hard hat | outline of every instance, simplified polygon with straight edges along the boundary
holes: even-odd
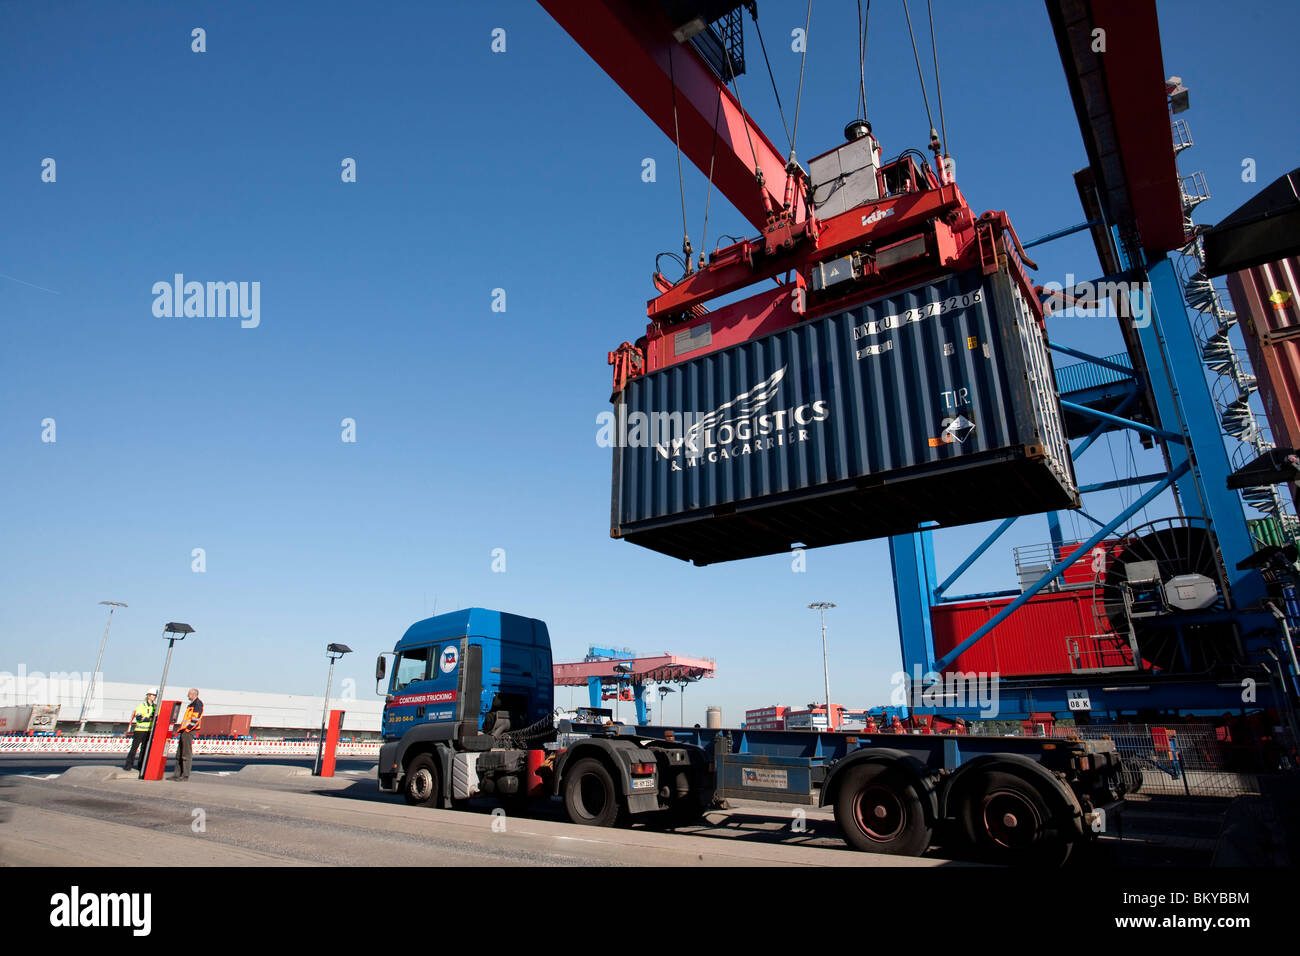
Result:
[[[155,688],[151,688],[146,691],[146,696],[158,696],[158,690],[155,686]]]

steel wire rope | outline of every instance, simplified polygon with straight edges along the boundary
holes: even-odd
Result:
[[[946,122],[943,104],[941,82],[940,77],[931,0],[927,0],[927,8],[929,19],[933,59],[936,78],[936,87],[940,117],[940,127],[942,135],[942,150],[945,157],[950,155],[949,146],[946,131]]]
[[[860,77],[858,108],[858,115],[865,120],[867,111],[865,89],[865,64],[870,1],[867,0],[866,9],[864,14],[861,0],[857,0],[858,12],[858,18],[860,29],[859,38],[859,55]]]
[[[809,34],[812,0],[808,0],[803,40],[803,49],[801,55],[800,70],[794,123],[790,139],[790,150],[791,160],[794,160],[801,106],[802,89],[803,85]]]
[[[678,114],[673,53],[673,48],[670,43],[668,49],[675,143],[683,228],[683,250],[686,266],[685,270],[686,274],[690,274],[692,270],[691,253],[688,231],[684,190],[684,177],[681,160],[680,135],[678,121]]]
[[[920,85],[927,116],[927,122],[932,131],[934,126],[928,101],[928,97],[919,60],[910,14],[907,4],[907,0],[903,0],[903,4],[907,21],[911,43],[918,74],[918,80]]]

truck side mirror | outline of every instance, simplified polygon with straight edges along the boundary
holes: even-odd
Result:
[[[385,676],[386,672],[386,657],[382,654],[377,657],[375,672],[375,680],[378,681],[382,680]]]

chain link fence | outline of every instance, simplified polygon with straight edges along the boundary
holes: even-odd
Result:
[[[1122,761],[1129,795],[1159,795],[1226,798],[1260,793],[1258,773],[1239,769],[1241,761],[1232,744],[1221,736],[1221,731],[1208,725],[1181,725],[1174,727],[1144,725],[1090,726],[1055,727],[1051,736],[1060,738],[1107,739],[1114,741]]]

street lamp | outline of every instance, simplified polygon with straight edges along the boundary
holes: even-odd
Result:
[[[194,629],[186,623],[171,622],[165,625],[163,633],[169,642],[161,681],[158,686],[158,693],[155,710],[145,753],[140,765],[140,774],[142,778],[148,765],[149,750],[153,742],[156,725],[161,716],[161,706],[165,696],[166,680],[175,643],[179,640],[184,640],[189,634],[194,633]]]
[[[668,686],[661,684],[658,688],[658,692],[660,700],[660,725],[662,726],[664,722],[663,713],[663,701],[666,695],[676,692],[674,689]]]
[[[826,715],[828,732],[832,729],[831,703],[829,688],[829,673],[826,642],[826,628],[824,618],[824,612],[837,606],[831,602],[816,602],[807,606],[811,609],[819,612],[821,620],[821,629],[823,649],[826,703],[827,711]]]
[[[96,664],[92,674],[79,717],[78,734],[83,734],[86,721],[86,713],[94,688],[100,668],[106,644],[113,613],[116,607],[128,607],[122,602],[102,601],[98,604],[110,607],[108,618],[99,649]]]
[[[686,679],[677,680],[680,688],[680,694],[679,698],[680,710],[679,714],[680,726],[685,726],[684,717],[684,693],[690,681]]]
[[[330,643],[327,647],[327,656],[330,662],[329,674],[327,680],[327,686],[322,714],[321,734],[318,743],[318,751],[312,775],[319,775],[320,767],[323,757],[323,747],[326,731],[326,725],[328,716],[330,696],[332,688],[332,679],[335,663],[344,655],[353,651],[349,646],[339,643]]]

